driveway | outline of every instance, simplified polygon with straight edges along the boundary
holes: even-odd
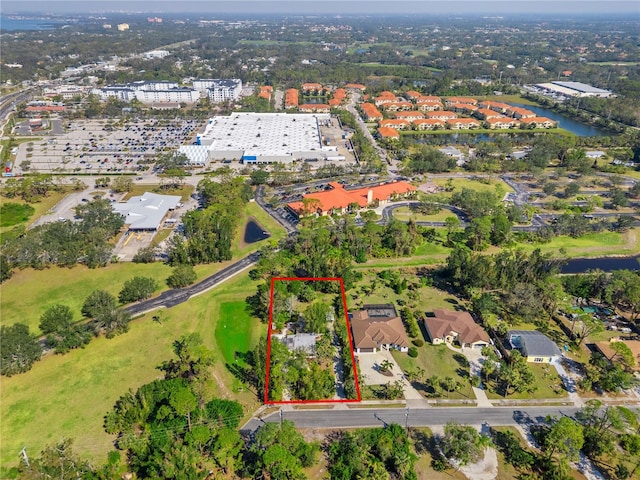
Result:
[[[382,352],[358,354],[357,356],[359,363],[360,371],[364,378],[360,379],[363,384],[370,385],[383,385],[397,380],[401,380],[404,386],[404,395],[406,400],[422,400],[423,398],[416,389],[412,387],[402,371],[393,358],[390,352],[386,351],[380,351]],[[393,376],[386,376],[379,372],[379,365],[386,360],[387,360],[395,366],[390,370]]]

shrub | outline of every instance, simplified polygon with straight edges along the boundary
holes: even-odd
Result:
[[[416,347],[410,347],[408,351],[408,355],[413,358],[416,358],[418,355],[418,351]]]
[[[411,342],[417,347],[421,347],[424,346],[424,341],[420,339],[415,339]]]

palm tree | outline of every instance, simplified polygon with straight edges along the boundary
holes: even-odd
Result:
[[[386,359],[379,365],[379,369],[381,373],[385,373],[391,370],[394,366],[394,364],[388,360]]]

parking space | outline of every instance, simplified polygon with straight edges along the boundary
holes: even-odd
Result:
[[[16,174],[25,171],[83,173],[101,174],[108,173],[141,172],[150,169],[159,154],[175,151],[179,146],[192,142],[199,126],[197,121],[173,120],[162,120],[126,121],[117,123],[107,120],[95,120],[63,122],[59,120],[52,121],[52,129],[40,132],[42,139],[21,144],[16,157]]]

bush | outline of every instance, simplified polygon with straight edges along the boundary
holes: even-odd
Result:
[[[157,283],[153,278],[149,277],[136,276],[125,282],[123,287],[118,296],[120,303],[125,304],[125,303],[134,302],[150,297],[157,288]]]
[[[424,346],[424,341],[420,339],[415,339],[411,342],[417,347],[421,347]]]
[[[179,265],[173,269],[172,273],[167,279],[167,285],[172,288],[182,288],[194,283],[197,278],[197,276],[193,266],[189,265]]]
[[[416,358],[418,355],[418,351],[416,347],[410,347],[408,351],[408,355],[413,358]]]

